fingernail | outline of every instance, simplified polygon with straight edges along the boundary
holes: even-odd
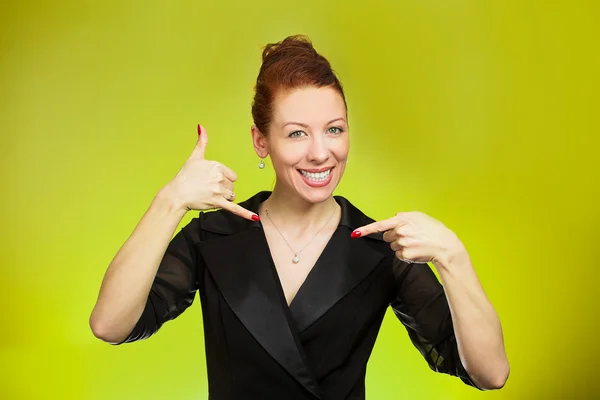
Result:
[[[356,230],[351,233],[351,238],[359,238],[361,236],[361,232],[357,230]]]
[[[199,123],[197,128],[198,132],[198,136],[202,135],[201,134],[201,127]]]
[[[257,222],[260,221],[260,217],[256,214],[253,214],[251,218],[252,218],[252,220]]]

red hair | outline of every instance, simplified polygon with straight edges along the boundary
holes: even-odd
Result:
[[[303,35],[296,35],[285,38],[282,42],[267,44],[264,49],[262,55],[262,63],[256,83],[254,99],[252,105],[252,114],[254,123],[263,135],[267,136],[273,115],[273,103],[276,95],[283,91],[304,87],[330,87],[338,91],[346,105],[345,95],[341,84],[331,67],[329,61],[315,50],[309,38]]]

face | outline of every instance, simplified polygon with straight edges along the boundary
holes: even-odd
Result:
[[[259,156],[263,158],[269,153],[277,178],[277,185],[290,191],[312,203],[322,202],[329,198],[340,181],[344,171],[349,150],[349,142],[346,110],[343,99],[336,90],[328,87],[317,88],[309,87],[291,91],[280,95],[275,101],[273,119],[267,137],[262,137],[254,127],[253,132],[255,147]]]

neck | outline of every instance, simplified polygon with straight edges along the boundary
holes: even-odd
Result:
[[[281,229],[288,229],[301,231],[312,231],[321,227],[330,216],[339,208],[332,195],[324,201],[319,203],[311,203],[300,198],[294,194],[288,193],[283,189],[276,185],[268,199],[261,205],[261,211],[267,208],[271,217]]]

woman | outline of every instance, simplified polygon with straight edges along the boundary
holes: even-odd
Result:
[[[234,204],[236,173],[222,164],[203,158],[209,137],[200,125],[198,144],[177,176],[158,193],[145,215],[109,266],[89,322],[96,337],[115,345],[147,338],[190,306],[199,289],[204,325],[210,399],[365,399],[365,368],[387,308],[391,306],[416,346],[433,370],[454,375],[478,389],[502,388],[509,372],[499,319],[481,287],[461,241],[441,223],[419,212],[400,213],[387,220],[375,222],[333,191],[342,178],[349,151],[347,109],[343,90],[328,61],[316,52],[307,38],[297,35],[265,47],[252,110],[255,125],[251,128],[254,147],[263,169],[265,157],[270,156],[277,178],[273,192],[260,192],[240,204]],[[182,218],[191,209],[201,213],[172,238]],[[427,262],[433,263],[445,286],[440,284]]]

